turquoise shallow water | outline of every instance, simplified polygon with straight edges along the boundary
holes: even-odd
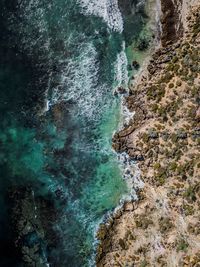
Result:
[[[94,232],[98,223],[105,214],[116,207],[123,195],[128,194],[129,190],[122,176],[116,156],[111,148],[111,141],[112,135],[119,125],[120,111],[119,99],[112,94],[115,86],[126,83],[126,61],[123,54],[124,36],[122,30],[122,17],[117,5],[117,1],[107,1],[103,2],[67,0],[17,1],[1,1],[2,14],[1,23],[2,41],[0,45],[1,60],[0,71],[0,115],[1,119],[0,136],[1,197],[2,215],[1,243],[7,242],[10,237],[7,231],[6,194],[8,188],[31,187],[36,199],[41,197],[53,201],[57,214],[57,219],[54,228],[58,235],[60,242],[53,247],[48,247],[48,240],[43,240],[45,249],[40,253],[45,255],[43,265],[73,267],[87,266],[93,252]],[[0,257],[4,266],[10,266],[5,255]],[[14,256],[12,266],[17,266]]]

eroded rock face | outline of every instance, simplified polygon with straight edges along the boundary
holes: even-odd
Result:
[[[183,34],[183,28],[180,16],[180,12],[182,3],[182,0],[178,0],[174,1],[170,0],[161,0],[161,7],[162,15],[161,19],[162,29],[161,40],[163,47],[171,42],[176,42]]]

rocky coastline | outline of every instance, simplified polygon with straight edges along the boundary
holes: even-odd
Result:
[[[136,113],[125,128],[114,135],[113,140],[113,148],[119,153],[126,152],[132,160],[137,162],[141,172],[141,178],[144,183],[144,188],[137,191],[139,200],[125,203],[105,224],[101,224],[97,233],[99,243],[97,248],[96,263],[97,267],[108,266],[175,266],[200,266],[200,260],[200,186],[199,182],[200,174],[200,94],[200,71],[199,67],[200,53],[200,18],[198,1],[172,1],[160,1],[161,11],[161,28],[160,45],[153,53],[148,65],[139,75],[135,84],[129,86],[129,94],[125,99],[126,105],[131,112]]]

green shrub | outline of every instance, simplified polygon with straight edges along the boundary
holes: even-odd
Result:
[[[186,216],[193,215],[194,214],[194,210],[192,206],[185,204],[184,203],[183,208],[184,212]]]
[[[169,168],[171,171],[175,171],[177,167],[177,163],[175,162],[171,162],[173,163],[169,164]]]
[[[123,239],[120,238],[119,240],[119,244],[122,249],[125,250],[126,248],[126,244]]]
[[[145,260],[138,266],[141,267],[147,267],[148,266],[148,262]]]
[[[176,170],[178,175],[184,175],[185,174],[185,170],[184,165],[181,165],[177,166]]]
[[[160,163],[155,163],[154,165],[154,169],[157,170],[160,168],[161,168],[161,167]]]
[[[179,80],[177,80],[176,84],[177,86],[181,86],[182,84],[183,83]]]
[[[189,245],[190,244],[186,243],[188,242],[183,239],[182,239],[178,241],[177,246],[177,251],[182,251],[186,252]]]
[[[149,135],[147,133],[143,133],[142,135],[142,139],[144,143],[148,143],[149,139]]]
[[[174,67],[174,71],[177,75],[178,73],[179,68],[180,70],[180,65],[179,64],[175,64]]]
[[[151,106],[151,110],[154,112],[156,112],[158,109],[158,104],[154,103],[156,104],[152,104]]]
[[[161,186],[165,184],[166,179],[163,177],[155,176],[156,181],[156,185],[159,186]]]
[[[145,216],[143,215],[142,215],[140,216],[136,219],[135,218],[136,227],[144,229],[144,230],[148,228],[150,224],[151,226],[153,223],[153,221]]]
[[[162,83],[160,84],[165,83],[171,82],[170,81],[173,77],[173,75],[169,72],[164,75],[166,76],[162,76],[159,81],[159,83]],[[173,69],[173,65],[172,63],[172,67]]]
[[[176,143],[178,139],[176,134],[174,132],[171,136],[171,139],[173,143]]]
[[[183,196],[190,202],[195,202],[197,198],[196,199],[195,191],[195,187],[193,186],[189,186],[185,192]]]
[[[173,63],[176,63],[178,61],[178,57],[176,56],[174,56],[172,60]]]
[[[164,218],[162,217],[159,221],[159,225],[161,233],[163,233],[167,232],[173,227],[173,223],[171,222],[170,218]]]
[[[172,83],[170,83],[169,86],[170,89],[174,87],[174,84]]]

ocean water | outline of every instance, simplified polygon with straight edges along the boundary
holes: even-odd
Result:
[[[95,230],[105,214],[111,211],[119,204],[121,199],[130,194],[131,190],[123,178],[123,169],[119,163],[118,158],[111,148],[112,134],[118,129],[120,120],[120,98],[113,95],[115,88],[120,85],[127,86],[128,79],[127,72],[127,61],[125,53],[126,37],[124,33],[124,18],[119,8],[117,0],[14,0],[2,0],[0,5],[2,10],[0,27],[1,35],[0,51],[1,55],[0,74],[0,116],[1,120],[0,131],[0,151],[1,184],[0,189],[1,221],[0,242],[2,247],[0,255],[0,266],[24,266],[21,261],[15,259],[14,251],[12,258],[3,252],[4,243],[9,249],[12,238],[7,225],[9,219],[8,212],[7,193],[10,188],[32,188],[37,209],[37,199],[48,199],[53,202],[57,217],[52,229],[44,229],[47,233],[52,230],[58,234],[59,242],[53,246],[49,246],[49,239],[44,237],[41,266],[72,267],[94,266],[94,252]],[[134,38],[139,35],[143,24],[134,31]]]

